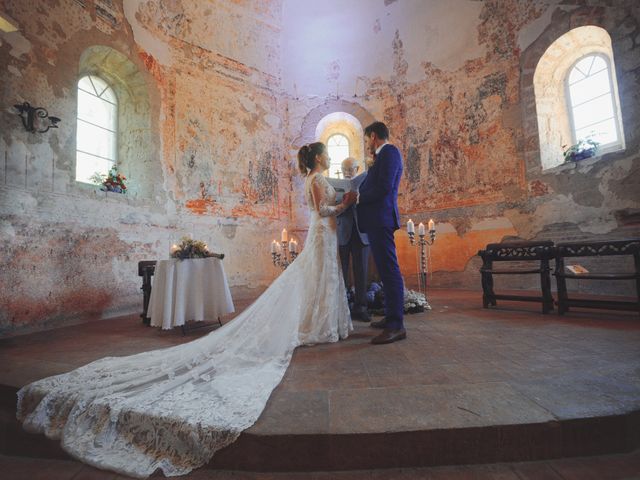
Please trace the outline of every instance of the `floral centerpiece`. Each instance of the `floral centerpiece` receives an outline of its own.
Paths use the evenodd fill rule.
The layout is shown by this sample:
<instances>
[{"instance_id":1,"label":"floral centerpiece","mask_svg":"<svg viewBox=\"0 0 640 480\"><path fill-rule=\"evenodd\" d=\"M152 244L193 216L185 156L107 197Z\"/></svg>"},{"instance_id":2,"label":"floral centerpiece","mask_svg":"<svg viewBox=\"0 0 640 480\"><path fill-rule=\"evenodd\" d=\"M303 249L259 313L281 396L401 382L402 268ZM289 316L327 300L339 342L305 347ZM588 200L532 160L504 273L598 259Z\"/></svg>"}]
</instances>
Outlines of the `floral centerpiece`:
<instances>
[{"instance_id":1,"label":"floral centerpiece","mask_svg":"<svg viewBox=\"0 0 640 480\"><path fill-rule=\"evenodd\" d=\"M221 259L224 259L224 254L219 254L208 251L208 246L203 242L198 240L194 240L188 237L183 237L178 245L173 245L171 249L170 256L173 258L183 259L204 258L213 257Z\"/></svg>"},{"instance_id":2,"label":"floral centerpiece","mask_svg":"<svg viewBox=\"0 0 640 480\"><path fill-rule=\"evenodd\" d=\"M91 179L95 184L101 185L100 190L105 191L109 191L117 193L126 193L127 188L125 184L126 176L119 172L117 166L113 164L107 175L97 172L92 175Z\"/></svg>"},{"instance_id":3,"label":"floral centerpiece","mask_svg":"<svg viewBox=\"0 0 640 480\"><path fill-rule=\"evenodd\" d=\"M424 294L420 292L413 290L405 289L404 294L404 313L416 313L431 309L431 307L428 303Z\"/></svg>"},{"instance_id":4,"label":"floral centerpiece","mask_svg":"<svg viewBox=\"0 0 640 480\"><path fill-rule=\"evenodd\" d=\"M563 154L565 162L582 160L583 159L592 157L596 155L599 149L599 142L592 139L584 139L567 148L567 146L563 144Z\"/></svg>"},{"instance_id":5,"label":"floral centerpiece","mask_svg":"<svg viewBox=\"0 0 640 480\"><path fill-rule=\"evenodd\" d=\"M403 313L417 313L432 309L431 308L424 294L416 291L404 288ZM369 287L367 294L368 306L369 310L375 314L384 314L384 294L381 282L379 283L373 282Z\"/></svg>"}]
</instances>

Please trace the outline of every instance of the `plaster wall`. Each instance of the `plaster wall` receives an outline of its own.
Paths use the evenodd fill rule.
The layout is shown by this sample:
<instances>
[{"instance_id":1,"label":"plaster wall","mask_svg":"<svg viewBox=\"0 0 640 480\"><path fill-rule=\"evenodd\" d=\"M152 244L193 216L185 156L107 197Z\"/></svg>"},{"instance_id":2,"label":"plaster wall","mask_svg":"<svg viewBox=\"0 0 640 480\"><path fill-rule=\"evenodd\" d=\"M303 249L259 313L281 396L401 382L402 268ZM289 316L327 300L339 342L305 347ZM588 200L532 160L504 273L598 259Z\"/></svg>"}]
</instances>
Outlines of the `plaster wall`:
<instances>
[{"instance_id":1,"label":"plaster wall","mask_svg":"<svg viewBox=\"0 0 640 480\"><path fill-rule=\"evenodd\" d=\"M17 21L19 31L0 34L1 95L0 130L0 224L2 267L0 278L0 336L141 310L137 261L168 258L170 244L186 233L204 240L217 251L225 253L225 268L231 286L264 287L277 273L267 252L269 239L287 223L291 188L281 132L287 117L280 96L280 35L281 7L278 1L173 1L169 2L88 0L35 1L9 0L0 3L0 11ZM144 102L123 104L124 115L142 114L148 121L147 128L128 128L120 135L129 148L120 148L120 164L132 187L128 195L100 192L97 187L75 182L76 85L90 50L115 51L132 64L132 71L121 79L131 96ZM59 128L41 134L26 132L11 105L25 101L47 108L50 114L62 118ZM94 61L113 75L120 70L108 62Z\"/></svg>"},{"instance_id":2,"label":"plaster wall","mask_svg":"<svg viewBox=\"0 0 640 480\"><path fill-rule=\"evenodd\" d=\"M411 217L416 223L435 219L438 237L429 254L430 285L480 289L478 249L506 238L568 240L636 237L640 235L640 200L638 193L640 90L640 7L634 1L602 2L516 1L413 2L409 0L388 1L369 4L328 0L305 11L305 21L294 21L300 7L285 0L283 10L283 36L302 40L284 46L284 85L289 101L291 135L297 148L310 118L321 108L346 102L389 124L392 141L403 151L405 171L398 200L404 221ZM553 42L573 28L592 24L605 29L611 37L626 139L626 150L581 162L562 165L543 171L533 88L533 73L540 57ZM397 231L396 238L402 271L408 284L416 286L416 251L403 231ZM587 291L615 294L633 294L633 284L583 282L575 288ZM537 282L526 279L512 287L535 288Z\"/></svg>"}]
</instances>

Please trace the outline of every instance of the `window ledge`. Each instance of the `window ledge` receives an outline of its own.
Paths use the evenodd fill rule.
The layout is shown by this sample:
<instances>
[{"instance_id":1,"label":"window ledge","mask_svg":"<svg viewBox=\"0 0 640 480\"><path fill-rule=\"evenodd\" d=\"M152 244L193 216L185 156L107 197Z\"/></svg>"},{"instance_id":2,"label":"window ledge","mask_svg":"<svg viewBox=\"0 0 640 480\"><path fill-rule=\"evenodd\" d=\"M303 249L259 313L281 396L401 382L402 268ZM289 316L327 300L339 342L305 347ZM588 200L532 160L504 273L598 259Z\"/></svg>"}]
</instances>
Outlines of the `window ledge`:
<instances>
[{"instance_id":1,"label":"window ledge","mask_svg":"<svg viewBox=\"0 0 640 480\"><path fill-rule=\"evenodd\" d=\"M542 174L554 174L572 170L576 170L585 167L591 167L601 160L611 156L613 154L621 153L625 151L625 147L620 147L613 149L607 149L592 157L573 161L568 161L541 171Z\"/></svg>"},{"instance_id":2,"label":"window ledge","mask_svg":"<svg viewBox=\"0 0 640 480\"><path fill-rule=\"evenodd\" d=\"M143 206L153 203L150 198L139 196L134 193L129 192L125 193L120 193L101 190L99 185L87 184L87 183L75 181L71 191L82 196L89 196L97 200L101 200L113 203L123 203L135 206Z\"/></svg>"}]
</instances>

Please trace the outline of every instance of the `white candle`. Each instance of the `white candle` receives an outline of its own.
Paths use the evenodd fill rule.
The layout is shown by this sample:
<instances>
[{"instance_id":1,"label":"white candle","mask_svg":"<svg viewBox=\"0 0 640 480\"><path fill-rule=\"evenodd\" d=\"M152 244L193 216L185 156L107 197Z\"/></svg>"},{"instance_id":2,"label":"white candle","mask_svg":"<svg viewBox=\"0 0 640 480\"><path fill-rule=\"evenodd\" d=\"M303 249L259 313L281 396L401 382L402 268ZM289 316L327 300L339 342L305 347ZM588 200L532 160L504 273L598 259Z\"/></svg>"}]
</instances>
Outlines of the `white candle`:
<instances>
[{"instance_id":1,"label":"white candle","mask_svg":"<svg viewBox=\"0 0 640 480\"><path fill-rule=\"evenodd\" d=\"M277 243L275 239L274 239L271 244L271 248L270 250L272 254L277 252Z\"/></svg>"},{"instance_id":2,"label":"white candle","mask_svg":"<svg viewBox=\"0 0 640 480\"><path fill-rule=\"evenodd\" d=\"M434 231L435 229L435 223L433 219L430 219L428 223L428 227L429 231Z\"/></svg>"},{"instance_id":3,"label":"white candle","mask_svg":"<svg viewBox=\"0 0 640 480\"><path fill-rule=\"evenodd\" d=\"M294 252L294 243L293 238L291 241L290 239L288 246L289 252Z\"/></svg>"},{"instance_id":4,"label":"white candle","mask_svg":"<svg viewBox=\"0 0 640 480\"><path fill-rule=\"evenodd\" d=\"M414 223L410 218L409 221L407 223L407 232L410 233L415 233L415 227Z\"/></svg>"},{"instance_id":5,"label":"white candle","mask_svg":"<svg viewBox=\"0 0 640 480\"><path fill-rule=\"evenodd\" d=\"M281 235L281 240L282 242L286 242L288 238L286 229L283 229Z\"/></svg>"},{"instance_id":6,"label":"white candle","mask_svg":"<svg viewBox=\"0 0 640 480\"><path fill-rule=\"evenodd\" d=\"M423 223L419 223L418 229L418 233L420 236L424 236L425 234L425 225Z\"/></svg>"}]
</instances>

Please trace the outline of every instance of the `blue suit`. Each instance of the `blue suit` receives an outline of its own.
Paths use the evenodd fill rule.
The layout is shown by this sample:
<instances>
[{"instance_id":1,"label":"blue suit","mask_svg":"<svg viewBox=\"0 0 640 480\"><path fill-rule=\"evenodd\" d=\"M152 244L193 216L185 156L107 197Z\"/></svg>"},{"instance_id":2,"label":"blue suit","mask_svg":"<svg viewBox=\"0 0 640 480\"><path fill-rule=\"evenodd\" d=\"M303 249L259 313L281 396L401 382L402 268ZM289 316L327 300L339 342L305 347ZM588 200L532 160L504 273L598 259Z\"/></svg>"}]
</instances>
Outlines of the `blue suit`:
<instances>
[{"instance_id":1,"label":"blue suit","mask_svg":"<svg viewBox=\"0 0 640 480\"><path fill-rule=\"evenodd\" d=\"M391 144L385 144L381 149L376 157L374 164L369 168L367 176L359 188L359 195L357 207L358 225L363 232L367 233L372 253L383 284L383 288L385 299L385 313L387 328L396 329L404 328L403 321L404 287L398 263L394 239L394 231L400 227L397 200L399 186L403 170L403 161L399 150Z\"/></svg>"},{"instance_id":2,"label":"blue suit","mask_svg":"<svg viewBox=\"0 0 640 480\"><path fill-rule=\"evenodd\" d=\"M355 205L345 210L343 213L337 216L337 233L340 257L345 285L349 287L349 263L351 258L353 266L353 272L355 292L353 311L358 312L367 311L367 293L366 288L368 264L369 260L369 241L366 234L361 232L358 225L358 219ZM367 172L365 172L351 179L351 190L356 191L367 176Z\"/></svg>"}]
</instances>

